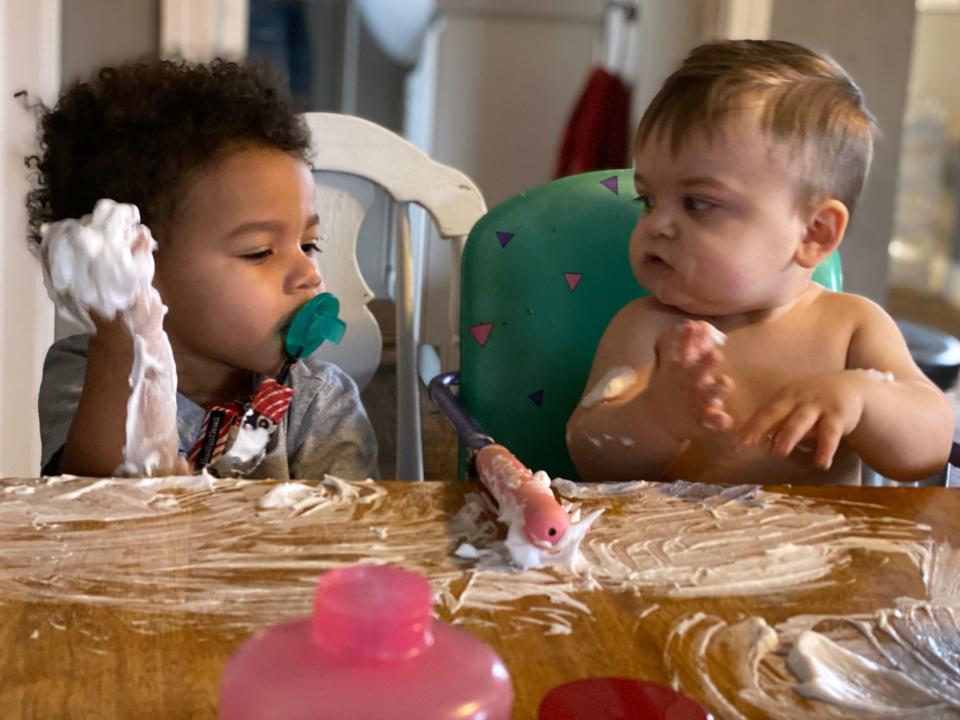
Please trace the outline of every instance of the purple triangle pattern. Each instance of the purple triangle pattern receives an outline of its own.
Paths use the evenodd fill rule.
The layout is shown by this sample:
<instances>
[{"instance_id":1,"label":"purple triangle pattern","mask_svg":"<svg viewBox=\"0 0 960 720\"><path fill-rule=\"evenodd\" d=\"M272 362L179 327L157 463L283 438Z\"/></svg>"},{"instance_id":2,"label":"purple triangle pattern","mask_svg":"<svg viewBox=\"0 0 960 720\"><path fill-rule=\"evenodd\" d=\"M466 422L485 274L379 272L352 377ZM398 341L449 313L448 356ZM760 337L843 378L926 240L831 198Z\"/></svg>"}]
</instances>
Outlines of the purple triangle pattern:
<instances>
[{"instance_id":1,"label":"purple triangle pattern","mask_svg":"<svg viewBox=\"0 0 960 720\"><path fill-rule=\"evenodd\" d=\"M600 181L600 183L615 194L619 195L618 184L618 176L612 176L607 178Z\"/></svg>"},{"instance_id":2,"label":"purple triangle pattern","mask_svg":"<svg viewBox=\"0 0 960 720\"><path fill-rule=\"evenodd\" d=\"M496 231L496 235L501 246L503 249L510 242L513 237L513 233L502 231Z\"/></svg>"},{"instance_id":3,"label":"purple triangle pattern","mask_svg":"<svg viewBox=\"0 0 960 720\"><path fill-rule=\"evenodd\" d=\"M533 403L539 407L542 406L544 394L544 390L540 389L528 395L528 397Z\"/></svg>"}]
</instances>

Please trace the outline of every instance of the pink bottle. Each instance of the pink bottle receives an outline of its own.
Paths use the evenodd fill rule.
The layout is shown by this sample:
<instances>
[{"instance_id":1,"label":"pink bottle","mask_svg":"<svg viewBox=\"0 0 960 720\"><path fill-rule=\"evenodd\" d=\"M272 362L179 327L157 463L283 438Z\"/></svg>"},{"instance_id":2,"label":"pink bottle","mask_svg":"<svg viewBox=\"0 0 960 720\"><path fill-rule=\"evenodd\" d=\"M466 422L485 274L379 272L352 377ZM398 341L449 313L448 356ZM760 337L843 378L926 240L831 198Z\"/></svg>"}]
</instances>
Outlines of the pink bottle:
<instances>
[{"instance_id":1,"label":"pink bottle","mask_svg":"<svg viewBox=\"0 0 960 720\"><path fill-rule=\"evenodd\" d=\"M424 576L390 566L358 565L326 572L318 582L313 616L288 621L258 632L240 647L227 664L220 686L219 712L221 720L434 720L461 719L508 720L514 696L506 667L490 647L467 633L432 620L430 585Z\"/></svg>"}]
</instances>

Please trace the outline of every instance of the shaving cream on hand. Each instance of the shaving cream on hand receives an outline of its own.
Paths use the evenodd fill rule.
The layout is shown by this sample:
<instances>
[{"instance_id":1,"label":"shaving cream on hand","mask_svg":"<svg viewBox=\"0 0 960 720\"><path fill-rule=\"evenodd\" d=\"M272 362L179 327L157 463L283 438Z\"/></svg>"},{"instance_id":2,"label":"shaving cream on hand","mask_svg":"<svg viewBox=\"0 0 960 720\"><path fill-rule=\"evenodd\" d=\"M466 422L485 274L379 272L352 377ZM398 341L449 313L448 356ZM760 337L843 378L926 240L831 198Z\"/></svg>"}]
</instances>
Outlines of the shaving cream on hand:
<instances>
[{"instance_id":1,"label":"shaving cream on hand","mask_svg":"<svg viewBox=\"0 0 960 720\"><path fill-rule=\"evenodd\" d=\"M39 254L47 290L60 316L81 325L90 334L97 333L92 313L108 321L119 317L132 335L133 361L129 378L131 393L127 404L126 433L122 464L115 471L117 475L142 476L168 474L178 466L178 439L176 423L176 372L171 346L162 326L166 309L152 284L156 244L148 228L141 223L137 206L100 199L91 214L42 226Z\"/></svg>"}]
</instances>

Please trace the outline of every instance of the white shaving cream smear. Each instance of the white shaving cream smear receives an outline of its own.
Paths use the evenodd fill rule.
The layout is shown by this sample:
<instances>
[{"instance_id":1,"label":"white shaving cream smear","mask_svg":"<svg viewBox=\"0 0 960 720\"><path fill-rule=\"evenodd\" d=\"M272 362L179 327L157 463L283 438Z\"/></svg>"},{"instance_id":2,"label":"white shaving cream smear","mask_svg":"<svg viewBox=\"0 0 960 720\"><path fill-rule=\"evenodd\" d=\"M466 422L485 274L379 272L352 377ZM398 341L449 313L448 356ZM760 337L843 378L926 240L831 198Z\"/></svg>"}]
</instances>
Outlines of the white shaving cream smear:
<instances>
[{"instance_id":1,"label":"white shaving cream smear","mask_svg":"<svg viewBox=\"0 0 960 720\"><path fill-rule=\"evenodd\" d=\"M771 628L763 618L751 617L733 625L718 617L696 612L676 622L664 650L664 663L671 671L674 686L706 700L706 704L720 717L745 718L759 715L800 720L808 717L845 718L855 717L940 718L960 717L960 552L948 545L937 545L927 568L924 598L900 598L890 607L867 613L793 616ZM723 695L710 675L712 667L725 667L735 674L741 689L735 698Z\"/></svg>"},{"instance_id":2,"label":"white shaving cream smear","mask_svg":"<svg viewBox=\"0 0 960 720\"><path fill-rule=\"evenodd\" d=\"M863 372L871 379L880 382L895 382L895 377L893 373L889 371L885 372L874 369L868 369Z\"/></svg>"},{"instance_id":3,"label":"white shaving cream smear","mask_svg":"<svg viewBox=\"0 0 960 720\"><path fill-rule=\"evenodd\" d=\"M638 380L635 370L627 367L610 369L582 399L580 405L586 409L600 403L620 397L637 384Z\"/></svg>"},{"instance_id":4,"label":"white shaving cream smear","mask_svg":"<svg viewBox=\"0 0 960 720\"><path fill-rule=\"evenodd\" d=\"M655 484L643 482L582 485L559 479L553 483L563 497L584 500L615 496L629 498L621 513L609 514L592 530L582 548L589 569L604 586L628 590L653 587L670 596L681 597L766 594L777 590L806 589L832 583L827 576L849 564L851 549L904 555L923 572L930 560L929 528L894 518L848 517L830 508L816 507L808 499L765 492L754 486L724 487L689 483Z\"/></svg>"},{"instance_id":5,"label":"white shaving cream smear","mask_svg":"<svg viewBox=\"0 0 960 720\"><path fill-rule=\"evenodd\" d=\"M485 623L474 611L511 611L499 626L502 632L523 624L541 625L546 633L568 633L591 616L582 594L600 588L654 598L785 593L830 585L857 551L900 558L924 577L931 576L929 528L894 518L849 517L807 499L766 492L754 487L727 488L683 483L668 485L634 483L593 486L555 480L561 496L585 516L603 508L608 497L617 496L621 510L606 513L580 544L584 564L579 573L561 565L523 572L514 567L491 499L480 492L466 494L464 505L452 516L437 503L438 490L428 485L409 486L400 494L373 482L347 483L328 476L322 483L267 484L205 476L131 481L57 478L5 486L0 498L0 536L8 540L0 573L0 599L86 603L121 607L185 623L216 615L227 624L252 628L309 611L316 577L326 569L359 562L394 563L424 572L432 581L441 614L456 623Z\"/></svg>"}]
</instances>

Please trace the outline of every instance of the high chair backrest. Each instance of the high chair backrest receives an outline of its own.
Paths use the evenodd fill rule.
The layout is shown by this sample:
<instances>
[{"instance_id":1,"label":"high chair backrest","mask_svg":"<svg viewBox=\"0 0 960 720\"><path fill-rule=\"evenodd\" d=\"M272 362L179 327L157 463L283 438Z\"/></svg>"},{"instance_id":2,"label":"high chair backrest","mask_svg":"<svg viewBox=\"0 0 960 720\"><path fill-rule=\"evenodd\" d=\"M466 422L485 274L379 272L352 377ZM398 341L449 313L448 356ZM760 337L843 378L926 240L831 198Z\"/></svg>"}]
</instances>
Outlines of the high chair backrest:
<instances>
[{"instance_id":1,"label":"high chair backrest","mask_svg":"<svg viewBox=\"0 0 960 720\"><path fill-rule=\"evenodd\" d=\"M423 480L416 360L418 340L419 304L423 254L412 245L407 212L410 204L419 205L428 213L440 236L461 246L474 223L487 209L476 185L461 172L434 161L399 135L361 118L333 113L308 113L303 116L311 132L316 205L320 226L320 264L326 285L341 301L341 317L347 324L347 332L339 345L323 345L318 356L341 366L363 389L380 365L383 339L376 321L367 305L375 296L358 263L357 248L360 232L380 234L374 251L387 260L378 266L396 279L369 278L378 285L386 287L397 304L397 448L396 479ZM382 193L388 198L388 210L380 223L366 222Z\"/></svg>"},{"instance_id":2,"label":"high chair backrest","mask_svg":"<svg viewBox=\"0 0 960 720\"><path fill-rule=\"evenodd\" d=\"M468 411L496 441L508 446L528 467L575 480L576 473L565 446L565 424L581 396L600 337L613 315L630 301L648 294L633 277L628 260L628 240L641 210L633 189L633 173L630 169L587 173L553 181L511 198L484 215L470 233L462 260L460 398ZM813 278L829 289L840 290L842 280L839 256L835 253L816 270Z\"/></svg>"}]
</instances>

